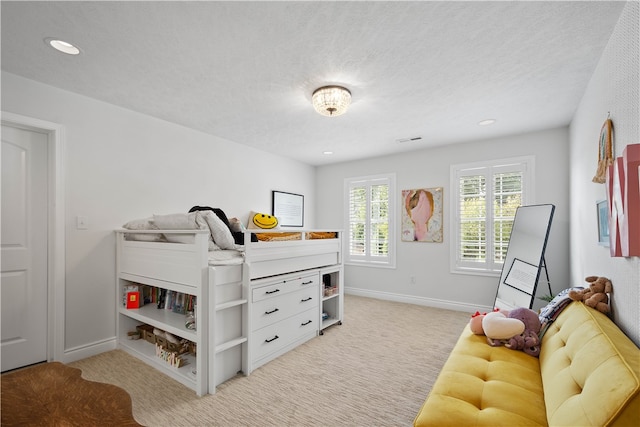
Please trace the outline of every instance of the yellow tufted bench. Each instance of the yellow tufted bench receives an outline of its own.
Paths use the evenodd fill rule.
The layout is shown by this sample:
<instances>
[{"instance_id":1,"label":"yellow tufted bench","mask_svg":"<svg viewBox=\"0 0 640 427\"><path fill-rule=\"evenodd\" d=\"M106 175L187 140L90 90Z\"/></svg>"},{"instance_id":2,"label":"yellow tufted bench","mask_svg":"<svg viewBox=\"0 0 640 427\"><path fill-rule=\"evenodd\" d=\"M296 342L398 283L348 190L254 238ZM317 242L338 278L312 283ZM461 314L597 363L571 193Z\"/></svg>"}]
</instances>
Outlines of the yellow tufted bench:
<instances>
[{"instance_id":1,"label":"yellow tufted bench","mask_svg":"<svg viewBox=\"0 0 640 427\"><path fill-rule=\"evenodd\" d=\"M487 344L486 337L472 334L468 327L464 330L414 421L414 426L634 426L640 426L640 351L607 316L578 302L572 302L558 317L543 336L540 359L503 347L492 347Z\"/></svg>"}]
</instances>

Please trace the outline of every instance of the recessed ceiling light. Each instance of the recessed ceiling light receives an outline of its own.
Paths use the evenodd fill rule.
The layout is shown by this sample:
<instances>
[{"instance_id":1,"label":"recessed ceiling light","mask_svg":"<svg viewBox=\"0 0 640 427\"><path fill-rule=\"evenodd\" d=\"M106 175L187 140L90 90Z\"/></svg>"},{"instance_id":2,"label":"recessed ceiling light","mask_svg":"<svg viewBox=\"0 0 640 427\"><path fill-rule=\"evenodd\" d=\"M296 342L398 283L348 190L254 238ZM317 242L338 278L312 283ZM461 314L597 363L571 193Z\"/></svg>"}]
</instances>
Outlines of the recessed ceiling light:
<instances>
[{"instance_id":1,"label":"recessed ceiling light","mask_svg":"<svg viewBox=\"0 0 640 427\"><path fill-rule=\"evenodd\" d=\"M65 41L53 38L46 38L45 43L55 49L66 54L73 55L77 55L81 52L79 48Z\"/></svg>"},{"instance_id":2,"label":"recessed ceiling light","mask_svg":"<svg viewBox=\"0 0 640 427\"><path fill-rule=\"evenodd\" d=\"M332 155L333 153L333 151L324 151L323 154L326 155Z\"/></svg>"},{"instance_id":3,"label":"recessed ceiling light","mask_svg":"<svg viewBox=\"0 0 640 427\"><path fill-rule=\"evenodd\" d=\"M483 120L479 122L478 121L478 125L483 126L491 125L495 123L497 121L494 119L485 119L487 120Z\"/></svg>"}]
</instances>

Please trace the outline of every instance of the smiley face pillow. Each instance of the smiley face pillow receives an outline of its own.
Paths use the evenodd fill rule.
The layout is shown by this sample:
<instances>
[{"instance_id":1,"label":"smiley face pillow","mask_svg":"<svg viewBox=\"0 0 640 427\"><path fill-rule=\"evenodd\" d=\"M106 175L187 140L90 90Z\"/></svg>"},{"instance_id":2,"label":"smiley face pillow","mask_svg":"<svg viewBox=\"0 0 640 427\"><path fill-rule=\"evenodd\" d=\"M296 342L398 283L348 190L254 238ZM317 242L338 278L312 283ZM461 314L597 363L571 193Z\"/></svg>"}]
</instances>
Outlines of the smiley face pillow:
<instances>
[{"instance_id":1,"label":"smiley face pillow","mask_svg":"<svg viewBox=\"0 0 640 427\"><path fill-rule=\"evenodd\" d=\"M274 216L268 214L256 212L250 212L247 228L250 229L261 229L265 230L274 229L278 228L278 219Z\"/></svg>"}]
</instances>

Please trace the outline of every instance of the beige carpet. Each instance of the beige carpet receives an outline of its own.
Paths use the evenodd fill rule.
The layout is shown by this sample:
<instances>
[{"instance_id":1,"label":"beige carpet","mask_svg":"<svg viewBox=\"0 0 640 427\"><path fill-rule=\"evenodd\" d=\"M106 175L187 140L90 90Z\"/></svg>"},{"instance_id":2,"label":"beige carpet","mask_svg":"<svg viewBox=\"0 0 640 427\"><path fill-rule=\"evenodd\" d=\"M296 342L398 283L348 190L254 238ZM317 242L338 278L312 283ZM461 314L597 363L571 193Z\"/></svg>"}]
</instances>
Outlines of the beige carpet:
<instances>
[{"instance_id":1,"label":"beige carpet","mask_svg":"<svg viewBox=\"0 0 640 427\"><path fill-rule=\"evenodd\" d=\"M133 401L133 414L137 421L148 426L410 426L461 331L468 324L469 314L465 313L346 295L344 323L328 329L320 336L256 370L248 377L238 376L219 386L216 394L198 398L193 391L170 379L144 363L118 350L69 364L83 370L83 378L115 384L129 392Z\"/></svg>"}]
</instances>

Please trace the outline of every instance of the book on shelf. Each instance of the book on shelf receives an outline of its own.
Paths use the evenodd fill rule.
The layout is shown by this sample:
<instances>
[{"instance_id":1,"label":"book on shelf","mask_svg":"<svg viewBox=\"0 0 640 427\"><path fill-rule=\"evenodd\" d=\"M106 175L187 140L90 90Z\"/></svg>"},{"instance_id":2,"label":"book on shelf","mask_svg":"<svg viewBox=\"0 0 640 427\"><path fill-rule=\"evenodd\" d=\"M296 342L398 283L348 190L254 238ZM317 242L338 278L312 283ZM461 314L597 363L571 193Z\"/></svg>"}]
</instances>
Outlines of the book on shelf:
<instances>
[{"instance_id":1,"label":"book on shelf","mask_svg":"<svg viewBox=\"0 0 640 427\"><path fill-rule=\"evenodd\" d=\"M175 300L171 309L174 313L185 314L185 304L184 306L185 298L185 294L183 293L177 293L175 297Z\"/></svg>"},{"instance_id":2,"label":"book on shelf","mask_svg":"<svg viewBox=\"0 0 640 427\"><path fill-rule=\"evenodd\" d=\"M191 296L187 294L181 292L173 291L167 291L164 307L165 310L169 310L175 313L182 314L186 314L189 299Z\"/></svg>"},{"instance_id":3,"label":"book on shelf","mask_svg":"<svg viewBox=\"0 0 640 427\"><path fill-rule=\"evenodd\" d=\"M140 308L140 292L138 291L127 292L127 299L126 308L129 309L135 309Z\"/></svg>"},{"instance_id":4,"label":"book on shelf","mask_svg":"<svg viewBox=\"0 0 640 427\"><path fill-rule=\"evenodd\" d=\"M137 301L140 308L146 304L155 304L158 309L169 310L175 313L181 314L185 314L190 311L195 311L196 301L196 297L192 295L138 283L130 282L122 286L122 307L133 308L129 299L129 293L137 293Z\"/></svg>"},{"instance_id":5,"label":"book on shelf","mask_svg":"<svg viewBox=\"0 0 640 427\"><path fill-rule=\"evenodd\" d=\"M140 308L146 304L155 304L157 308L171 311L180 314L185 314L190 311L194 311L196 302L196 297L192 295L142 284L133 283L129 283L122 286L122 307L133 308L129 297L131 293L136 293L136 299Z\"/></svg>"},{"instance_id":6,"label":"book on shelf","mask_svg":"<svg viewBox=\"0 0 640 427\"><path fill-rule=\"evenodd\" d=\"M142 289L144 285L139 284L135 283L130 283L122 287L122 306L125 307L130 308L129 293L138 293L138 295L142 295ZM144 302L142 298L138 297L138 307L144 306Z\"/></svg>"},{"instance_id":7,"label":"book on shelf","mask_svg":"<svg viewBox=\"0 0 640 427\"><path fill-rule=\"evenodd\" d=\"M196 300L195 296L175 291L163 289L160 289L152 293L156 302L158 309L162 309L174 312L180 314L186 314L186 312L194 310L195 300Z\"/></svg>"},{"instance_id":8,"label":"book on shelf","mask_svg":"<svg viewBox=\"0 0 640 427\"><path fill-rule=\"evenodd\" d=\"M167 290L165 289L160 289L158 288L159 293L158 291L157 304L157 308L160 309L164 309L166 302L166 298Z\"/></svg>"},{"instance_id":9,"label":"book on shelf","mask_svg":"<svg viewBox=\"0 0 640 427\"><path fill-rule=\"evenodd\" d=\"M141 294L141 303L142 305L147 304L151 304L154 302L153 295L153 291L154 287L147 285L142 285Z\"/></svg>"}]
</instances>

